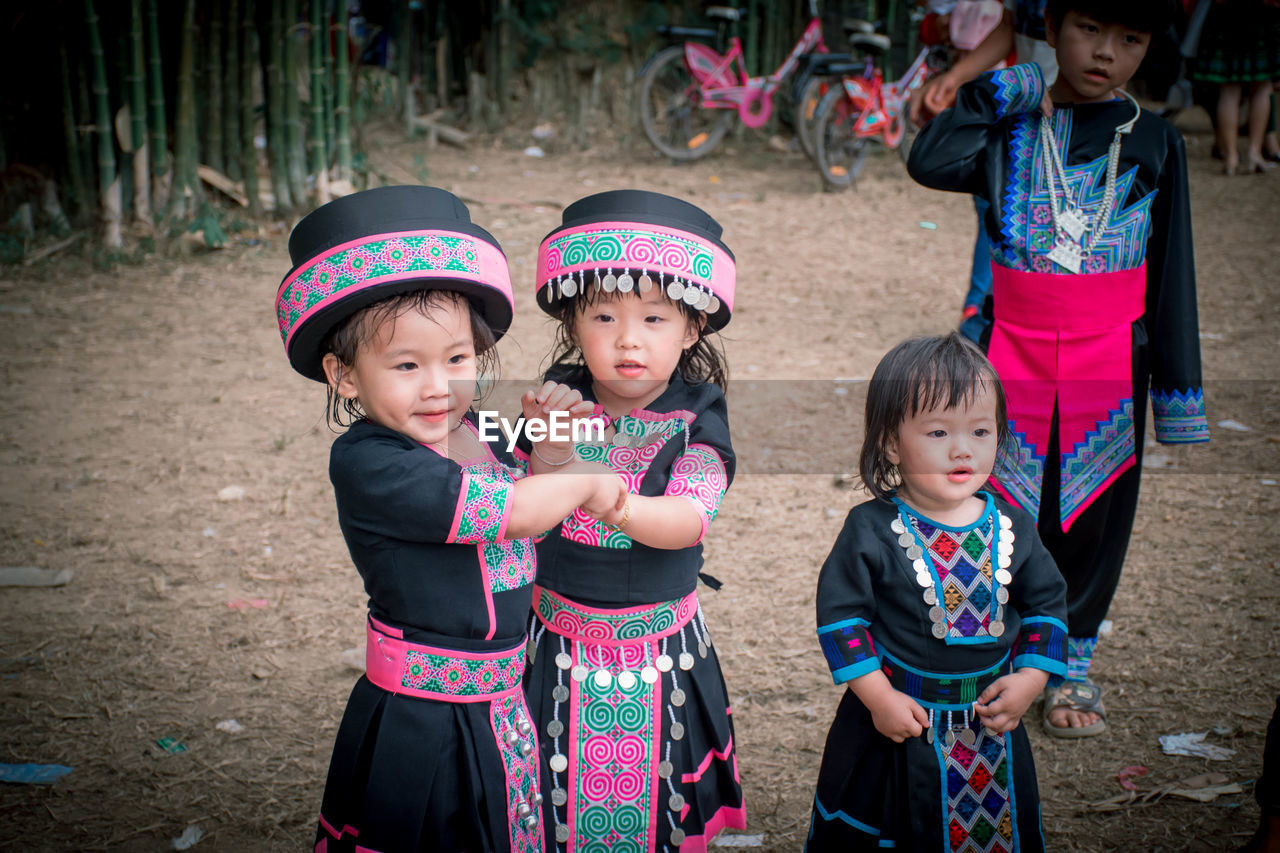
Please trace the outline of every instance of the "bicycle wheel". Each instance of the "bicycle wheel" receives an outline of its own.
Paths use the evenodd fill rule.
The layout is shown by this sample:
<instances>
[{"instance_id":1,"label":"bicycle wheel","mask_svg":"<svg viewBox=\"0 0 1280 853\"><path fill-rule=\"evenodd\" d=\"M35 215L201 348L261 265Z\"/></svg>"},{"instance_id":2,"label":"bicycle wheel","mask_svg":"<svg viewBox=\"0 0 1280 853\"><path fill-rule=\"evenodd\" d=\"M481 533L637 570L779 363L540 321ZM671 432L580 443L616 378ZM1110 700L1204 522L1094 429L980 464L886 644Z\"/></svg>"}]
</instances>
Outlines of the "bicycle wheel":
<instances>
[{"instance_id":1,"label":"bicycle wheel","mask_svg":"<svg viewBox=\"0 0 1280 853\"><path fill-rule=\"evenodd\" d=\"M841 85L832 87L823 98L819 108L814 130L815 160L826 190L842 190L848 187L861 171L867 153L868 139L856 136L855 127L862 114L861 110L854 107Z\"/></svg>"},{"instance_id":2,"label":"bicycle wheel","mask_svg":"<svg viewBox=\"0 0 1280 853\"><path fill-rule=\"evenodd\" d=\"M664 49L657 54L640 80L639 105L641 123L647 139L662 153L676 160L693 160L710 153L722 140L733 117L729 111L703 109L698 102L697 86L685 63L683 45L675 45Z\"/></svg>"},{"instance_id":3,"label":"bicycle wheel","mask_svg":"<svg viewBox=\"0 0 1280 853\"><path fill-rule=\"evenodd\" d=\"M822 97L832 84L829 80L814 76L805 85L796 104L796 116L795 127L802 149L810 159L814 159L815 155L814 129Z\"/></svg>"}]
</instances>

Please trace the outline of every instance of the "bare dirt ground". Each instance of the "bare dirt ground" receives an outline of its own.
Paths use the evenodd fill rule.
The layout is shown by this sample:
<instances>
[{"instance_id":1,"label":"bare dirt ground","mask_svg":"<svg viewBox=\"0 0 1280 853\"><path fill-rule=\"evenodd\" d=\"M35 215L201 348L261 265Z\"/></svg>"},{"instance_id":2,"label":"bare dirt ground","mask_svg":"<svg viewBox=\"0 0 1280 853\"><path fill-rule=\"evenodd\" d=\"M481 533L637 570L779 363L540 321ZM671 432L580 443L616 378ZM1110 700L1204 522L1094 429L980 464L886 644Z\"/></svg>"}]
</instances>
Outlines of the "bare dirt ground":
<instances>
[{"instance_id":1,"label":"bare dirt ground","mask_svg":"<svg viewBox=\"0 0 1280 853\"><path fill-rule=\"evenodd\" d=\"M0 849L162 851L192 823L204 832L198 851L301 850L310 842L335 728L356 673L339 656L362 642L364 598L336 525L325 465L332 434L322 425L323 391L289 371L276 331L271 300L289 264L281 226L224 251L95 270L86 258L62 257L24 272L0 271L0 365L10 413L0 427L0 565L74 569L71 585L57 589L6 589L0 599L0 739L3 762L61 763L76 768L53 786L0 786ZM507 379L533 379L551 335L530 297L536 243L559 219L558 205L607 187L644 187L690 198L721 220L739 263L739 297L727 344L735 385L729 397L743 468L709 537L707 570L726 585L703 596L733 699L751 833L773 852L801 849L823 740L838 698L814 638L815 576L849 506L863 498L834 478L852 467L861 436L857 402L832 409L810 399L822 385L767 381L866 377L883 351L907 335L947 330L957 318L974 231L969 200L916 187L893 154L873 158L855 192L828 196L803 156L777 152L750 135L704 163L673 168L639 146L524 156L521 135L466 152L423 152L388 131L373 158L392 182L432 182L470 198L473 216L504 242L518 291L517 321L501 352ZM1037 705L1028 716L1040 776L1046 841L1056 850L1233 850L1258 819L1250 782L1259 774L1264 728L1280 685L1277 649L1279 618L1280 392L1275 356L1280 175L1225 179L1209 156L1207 122L1187 117L1204 356L1212 423L1231 418L1251 431L1216 428L1210 446L1151 450L1133 547L1094 672L1107 692L1112 726L1106 735L1073 744L1041 735ZM1101 814L1085 806L1122 793L1114 774L1130 765L1146 765L1145 788L1213 770L1246 787L1209 803L1172 798ZM1158 734L1229 727L1216 741L1236 751L1230 760L1213 762L1162 755ZM794 461L807 446L824 449L822 460ZM156 743L169 736L186 746L172 755ZM214 728L231 717L244 726L238 734ZM230 485L244 488L241 500L218 499Z\"/></svg>"}]
</instances>

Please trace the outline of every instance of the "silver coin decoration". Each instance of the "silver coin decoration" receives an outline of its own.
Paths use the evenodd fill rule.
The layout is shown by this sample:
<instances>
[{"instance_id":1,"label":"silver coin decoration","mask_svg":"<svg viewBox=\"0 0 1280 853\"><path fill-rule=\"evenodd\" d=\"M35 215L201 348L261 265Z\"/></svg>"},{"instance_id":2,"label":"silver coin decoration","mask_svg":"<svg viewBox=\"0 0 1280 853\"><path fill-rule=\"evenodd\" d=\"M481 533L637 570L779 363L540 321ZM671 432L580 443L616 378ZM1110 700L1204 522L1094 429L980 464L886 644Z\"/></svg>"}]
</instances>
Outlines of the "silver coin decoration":
<instances>
[{"instance_id":1,"label":"silver coin decoration","mask_svg":"<svg viewBox=\"0 0 1280 853\"><path fill-rule=\"evenodd\" d=\"M686 288L682 297L685 304L692 307L698 302L701 295L701 291L695 288Z\"/></svg>"},{"instance_id":2,"label":"silver coin decoration","mask_svg":"<svg viewBox=\"0 0 1280 853\"><path fill-rule=\"evenodd\" d=\"M985 734L989 737L994 738L999 737L999 732L991 728L984 725L983 727Z\"/></svg>"},{"instance_id":3,"label":"silver coin decoration","mask_svg":"<svg viewBox=\"0 0 1280 853\"><path fill-rule=\"evenodd\" d=\"M671 831L670 840L672 844L678 847L682 845L686 837L686 833L682 829L676 828Z\"/></svg>"},{"instance_id":4,"label":"silver coin decoration","mask_svg":"<svg viewBox=\"0 0 1280 853\"><path fill-rule=\"evenodd\" d=\"M691 670L694 664L694 659L692 655L686 652L679 654L678 663L680 669L686 671Z\"/></svg>"},{"instance_id":5,"label":"silver coin decoration","mask_svg":"<svg viewBox=\"0 0 1280 853\"><path fill-rule=\"evenodd\" d=\"M1005 556L1011 556L1013 552L1013 548L1012 543L1008 543L1002 539L998 544L997 548L998 554Z\"/></svg>"},{"instance_id":6,"label":"silver coin decoration","mask_svg":"<svg viewBox=\"0 0 1280 853\"><path fill-rule=\"evenodd\" d=\"M565 755L558 753L550 757L549 766L552 771L559 773L563 772L567 769L568 761Z\"/></svg>"},{"instance_id":7,"label":"silver coin decoration","mask_svg":"<svg viewBox=\"0 0 1280 853\"><path fill-rule=\"evenodd\" d=\"M676 812L680 812L683 808L685 804L685 799L680 793L673 793L668 800L668 806L671 811Z\"/></svg>"},{"instance_id":8,"label":"silver coin decoration","mask_svg":"<svg viewBox=\"0 0 1280 853\"><path fill-rule=\"evenodd\" d=\"M652 289L653 285L653 281L648 274L642 274L637 281L637 286L640 293L645 294L649 293Z\"/></svg>"},{"instance_id":9,"label":"silver coin decoration","mask_svg":"<svg viewBox=\"0 0 1280 853\"><path fill-rule=\"evenodd\" d=\"M1006 555L1000 555L998 559L998 564L1001 569L1006 569L1010 568L1011 564L1011 558Z\"/></svg>"},{"instance_id":10,"label":"silver coin decoration","mask_svg":"<svg viewBox=\"0 0 1280 853\"><path fill-rule=\"evenodd\" d=\"M707 645L700 641L697 645L697 650L700 657L704 659L706 658L708 653L708 649ZM708 640L710 639L708 636Z\"/></svg>"},{"instance_id":11,"label":"silver coin decoration","mask_svg":"<svg viewBox=\"0 0 1280 853\"><path fill-rule=\"evenodd\" d=\"M923 591L923 600L930 605L937 605L937 596L935 588L930 586Z\"/></svg>"},{"instance_id":12,"label":"silver coin decoration","mask_svg":"<svg viewBox=\"0 0 1280 853\"><path fill-rule=\"evenodd\" d=\"M658 769L658 775L662 778L666 779L671 777L674 771L673 763L667 760L659 762Z\"/></svg>"},{"instance_id":13,"label":"silver coin decoration","mask_svg":"<svg viewBox=\"0 0 1280 853\"><path fill-rule=\"evenodd\" d=\"M588 675L588 670L586 666L579 664L572 667L570 674L573 680L580 683L585 680Z\"/></svg>"},{"instance_id":14,"label":"silver coin decoration","mask_svg":"<svg viewBox=\"0 0 1280 853\"><path fill-rule=\"evenodd\" d=\"M915 543L913 535L909 532L905 532L899 535L898 540L899 545L905 549Z\"/></svg>"},{"instance_id":15,"label":"silver coin decoration","mask_svg":"<svg viewBox=\"0 0 1280 853\"><path fill-rule=\"evenodd\" d=\"M946 626L940 622L936 622L932 624L931 632L934 637L940 639L944 638L947 632Z\"/></svg>"},{"instance_id":16,"label":"silver coin decoration","mask_svg":"<svg viewBox=\"0 0 1280 853\"><path fill-rule=\"evenodd\" d=\"M686 700L686 694L681 688L675 688L670 695L670 703L674 706L679 707L683 706Z\"/></svg>"},{"instance_id":17,"label":"silver coin decoration","mask_svg":"<svg viewBox=\"0 0 1280 853\"><path fill-rule=\"evenodd\" d=\"M535 830L537 828L539 820L537 814L531 814L524 822L524 826L526 830L531 831Z\"/></svg>"},{"instance_id":18,"label":"silver coin decoration","mask_svg":"<svg viewBox=\"0 0 1280 853\"><path fill-rule=\"evenodd\" d=\"M576 281L571 277L561 282L561 291L563 296L568 297L572 297L577 293L578 287Z\"/></svg>"},{"instance_id":19,"label":"silver coin decoration","mask_svg":"<svg viewBox=\"0 0 1280 853\"><path fill-rule=\"evenodd\" d=\"M933 744L935 739L935 728L931 725L927 730L927 741L929 744Z\"/></svg>"},{"instance_id":20,"label":"silver coin decoration","mask_svg":"<svg viewBox=\"0 0 1280 853\"><path fill-rule=\"evenodd\" d=\"M915 572L928 574L928 565L922 557L914 559L912 565Z\"/></svg>"},{"instance_id":21,"label":"silver coin decoration","mask_svg":"<svg viewBox=\"0 0 1280 853\"><path fill-rule=\"evenodd\" d=\"M570 831L568 826L564 824L556 825L555 835L557 843L564 843L568 842L570 835Z\"/></svg>"},{"instance_id":22,"label":"silver coin decoration","mask_svg":"<svg viewBox=\"0 0 1280 853\"><path fill-rule=\"evenodd\" d=\"M569 701L570 693L569 688L564 685L558 685L552 689L552 697L554 701L561 702Z\"/></svg>"},{"instance_id":23,"label":"silver coin decoration","mask_svg":"<svg viewBox=\"0 0 1280 853\"><path fill-rule=\"evenodd\" d=\"M994 620L989 623L988 630L989 634L993 637L1001 637L1005 631L1005 626L1002 620Z\"/></svg>"},{"instance_id":24,"label":"silver coin decoration","mask_svg":"<svg viewBox=\"0 0 1280 853\"><path fill-rule=\"evenodd\" d=\"M916 581L919 586L927 588L933 586L932 577L926 572L921 572L916 575Z\"/></svg>"},{"instance_id":25,"label":"silver coin decoration","mask_svg":"<svg viewBox=\"0 0 1280 853\"><path fill-rule=\"evenodd\" d=\"M696 303L694 304L694 308L700 311L706 311L710 303L711 298L709 294L705 292L701 292Z\"/></svg>"},{"instance_id":26,"label":"silver coin decoration","mask_svg":"<svg viewBox=\"0 0 1280 853\"><path fill-rule=\"evenodd\" d=\"M552 738L559 737L564 731L564 725L560 720L554 719L549 721L546 728L548 736Z\"/></svg>"},{"instance_id":27,"label":"silver coin decoration","mask_svg":"<svg viewBox=\"0 0 1280 853\"><path fill-rule=\"evenodd\" d=\"M899 536L906 532L906 529L900 517L896 517L890 522L890 527L893 533Z\"/></svg>"},{"instance_id":28,"label":"silver coin decoration","mask_svg":"<svg viewBox=\"0 0 1280 853\"><path fill-rule=\"evenodd\" d=\"M683 724L679 722L675 722L671 724L670 735L673 740L680 741L684 736L685 732L685 728Z\"/></svg>"},{"instance_id":29,"label":"silver coin decoration","mask_svg":"<svg viewBox=\"0 0 1280 853\"><path fill-rule=\"evenodd\" d=\"M673 659L668 655L664 653L659 655L655 661L655 665L658 670L665 673L671 671L674 665Z\"/></svg>"},{"instance_id":30,"label":"silver coin decoration","mask_svg":"<svg viewBox=\"0 0 1280 853\"><path fill-rule=\"evenodd\" d=\"M630 293L635 286L635 282L632 276L625 272L617 278L617 290L622 293Z\"/></svg>"},{"instance_id":31,"label":"silver coin decoration","mask_svg":"<svg viewBox=\"0 0 1280 853\"><path fill-rule=\"evenodd\" d=\"M954 745L956 739L954 732L949 729L946 733L945 738L945 744L947 749L950 750Z\"/></svg>"},{"instance_id":32,"label":"silver coin decoration","mask_svg":"<svg viewBox=\"0 0 1280 853\"><path fill-rule=\"evenodd\" d=\"M707 313L714 314L719 312L721 306L721 302L716 296L712 295L709 302L707 309L706 308Z\"/></svg>"},{"instance_id":33,"label":"silver coin decoration","mask_svg":"<svg viewBox=\"0 0 1280 853\"><path fill-rule=\"evenodd\" d=\"M505 734L503 739L507 746L514 747L519 740L518 734L514 731L509 730Z\"/></svg>"},{"instance_id":34,"label":"silver coin decoration","mask_svg":"<svg viewBox=\"0 0 1280 853\"><path fill-rule=\"evenodd\" d=\"M973 747L977 739L974 730L970 728L966 728L961 731L960 738L961 742L969 747Z\"/></svg>"},{"instance_id":35,"label":"silver coin decoration","mask_svg":"<svg viewBox=\"0 0 1280 853\"><path fill-rule=\"evenodd\" d=\"M648 684L653 684L657 682L660 676L657 669L651 665L645 665L641 670L640 676L642 681Z\"/></svg>"},{"instance_id":36,"label":"silver coin decoration","mask_svg":"<svg viewBox=\"0 0 1280 853\"><path fill-rule=\"evenodd\" d=\"M533 662L536 656L537 644L531 637L526 645L526 652L529 663Z\"/></svg>"},{"instance_id":37,"label":"silver coin decoration","mask_svg":"<svg viewBox=\"0 0 1280 853\"><path fill-rule=\"evenodd\" d=\"M522 735L527 737L532 731L532 725L526 720L521 719L517 725L517 731Z\"/></svg>"},{"instance_id":38,"label":"silver coin decoration","mask_svg":"<svg viewBox=\"0 0 1280 853\"><path fill-rule=\"evenodd\" d=\"M913 561L923 558L923 551L919 545L913 543L906 548L906 556Z\"/></svg>"},{"instance_id":39,"label":"silver coin decoration","mask_svg":"<svg viewBox=\"0 0 1280 853\"><path fill-rule=\"evenodd\" d=\"M1011 530L1013 526L1012 519L1008 516L1001 514L999 518L999 525L1004 530Z\"/></svg>"},{"instance_id":40,"label":"silver coin decoration","mask_svg":"<svg viewBox=\"0 0 1280 853\"><path fill-rule=\"evenodd\" d=\"M928 614L930 621L935 623L942 622L945 616L945 614L942 608L936 605L931 607Z\"/></svg>"},{"instance_id":41,"label":"silver coin decoration","mask_svg":"<svg viewBox=\"0 0 1280 853\"><path fill-rule=\"evenodd\" d=\"M1013 577L1006 567L1001 567L995 571L995 580L1002 585L1006 585L1010 583Z\"/></svg>"},{"instance_id":42,"label":"silver coin decoration","mask_svg":"<svg viewBox=\"0 0 1280 853\"><path fill-rule=\"evenodd\" d=\"M611 673L603 669L597 671L594 676L594 682L597 688L604 690L609 688L612 684L613 679Z\"/></svg>"},{"instance_id":43,"label":"silver coin decoration","mask_svg":"<svg viewBox=\"0 0 1280 853\"><path fill-rule=\"evenodd\" d=\"M555 663L558 668L562 670L568 670L572 665L572 659L567 653L561 652L556 655Z\"/></svg>"},{"instance_id":44,"label":"silver coin decoration","mask_svg":"<svg viewBox=\"0 0 1280 853\"><path fill-rule=\"evenodd\" d=\"M626 691L630 691L637 684L637 679L634 673L624 670L617 677L618 684L620 688Z\"/></svg>"},{"instance_id":45,"label":"silver coin decoration","mask_svg":"<svg viewBox=\"0 0 1280 853\"><path fill-rule=\"evenodd\" d=\"M668 297L673 301L678 301L682 299L685 289L683 284L677 279L667 285L666 292Z\"/></svg>"},{"instance_id":46,"label":"silver coin decoration","mask_svg":"<svg viewBox=\"0 0 1280 853\"><path fill-rule=\"evenodd\" d=\"M534 748L532 743L528 741L523 741L519 747L519 751L522 756L526 758L533 753Z\"/></svg>"},{"instance_id":47,"label":"silver coin decoration","mask_svg":"<svg viewBox=\"0 0 1280 853\"><path fill-rule=\"evenodd\" d=\"M610 272L603 277L602 286L605 292L610 293L614 292L617 286L617 277Z\"/></svg>"},{"instance_id":48,"label":"silver coin decoration","mask_svg":"<svg viewBox=\"0 0 1280 853\"><path fill-rule=\"evenodd\" d=\"M998 587L995 593L995 597L998 603L1002 605L1008 603L1009 595L1007 588L1003 587Z\"/></svg>"}]
</instances>

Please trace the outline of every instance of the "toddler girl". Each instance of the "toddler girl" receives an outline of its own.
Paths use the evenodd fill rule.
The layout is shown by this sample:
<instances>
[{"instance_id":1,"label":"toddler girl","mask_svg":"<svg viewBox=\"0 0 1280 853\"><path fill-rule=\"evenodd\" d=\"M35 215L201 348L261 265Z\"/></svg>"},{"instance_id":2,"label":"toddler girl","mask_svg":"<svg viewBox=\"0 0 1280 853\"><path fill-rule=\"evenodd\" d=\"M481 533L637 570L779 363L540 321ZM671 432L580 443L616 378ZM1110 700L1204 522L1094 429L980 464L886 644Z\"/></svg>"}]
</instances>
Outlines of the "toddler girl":
<instances>
[{"instance_id":1,"label":"toddler girl","mask_svg":"<svg viewBox=\"0 0 1280 853\"><path fill-rule=\"evenodd\" d=\"M545 839L537 740L520 687L535 560L531 539L576 507L603 514L626 497L618 475L577 466L576 475L520 478L478 438L470 408L479 373L493 358L493 343L511 324L512 300L506 260L492 235L471 223L465 205L446 191L425 187L387 187L352 195L321 207L300 221L289 238L293 268L277 292L277 314L290 362L302 375L329 384L329 421L351 425L333 444L329 463L341 529L369 597L365 675L355 684L337 735L317 831L316 853L344 850L542 851ZM572 408L578 394L545 386L525 409Z\"/></svg>"},{"instance_id":2,"label":"toddler girl","mask_svg":"<svg viewBox=\"0 0 1280 853\"><path fill-rule=\"evenodd\" d=\"M1065 584L1036 533L1032 517L981 490L993 467L998 443L1006 427L1003 391L991 365L975 346L955 332L945 337L912 339L886 354L869 383L860 476L875 498L852 509L820 575L817 593L818 637L836 682L848 684L828 736L817 787L807 850L874 850L886 847L915 850L1041 850L1038 797L1029 743L1020 719L1052 673L1065 673Z\"/></svg>"},{"instance_id":3,"label":"toddler girl","mask_svg":"<svg viewBox=\"0 0 1280 853\"><path fill-rule=\"evenodd\" d=\"M736 269L717 222L690 203L655 193L622 189L581 199L564 210L563 223L544 240L538 253L538 303L560 322L560 343L547 378L580 391L607 426L607 443L578 446L578 456L607 465L625 479L632 494L620 510L604 513L599 521L577 510L538 543L539 571L530 641L534 646L526 689L551 772L542 785L554 808L554 850L567 851L604 849L701 851L721 828L746 826L726 689L695 590L702 561L700 544L734 472L724 396L725 367L709 336L730 320ZM530 461L535 472L573 458L548 450Z\"/></svg>"}]
</instances>

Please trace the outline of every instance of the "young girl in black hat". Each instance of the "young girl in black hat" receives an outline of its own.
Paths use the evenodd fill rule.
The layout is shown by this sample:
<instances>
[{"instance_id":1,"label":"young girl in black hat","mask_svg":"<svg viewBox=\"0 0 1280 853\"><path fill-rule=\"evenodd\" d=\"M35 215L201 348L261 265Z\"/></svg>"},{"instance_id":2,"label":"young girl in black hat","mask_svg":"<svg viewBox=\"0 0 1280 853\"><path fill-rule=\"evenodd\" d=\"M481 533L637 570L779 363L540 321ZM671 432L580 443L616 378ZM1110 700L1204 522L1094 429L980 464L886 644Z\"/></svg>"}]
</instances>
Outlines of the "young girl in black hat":
<instances>
[{"instance_id":1,"label":"young girl in black hat","mask_svg":"<svg viewBox=\"0 0 1280 853\"><path fill-rule=\"evenodd\" d=\"M301 220L290 237L291 270L278 291L279 326L291 363L303 376L328 383L330 422L350 426L332 445L330 467L341 528L369 597L365 672L352 691L337 735L317 831L316 851L542 851L545 843L537 737L521 688L535 557L531 537L577 508L601 515L620 505L627 492L619 477L599 466L564 466L560 476L521 477L478 436L471 407L478 376L494 365L493 344L511 324L512 302L507 262L494 238L470 221L466 207L450 193L429 187L388 187L355 194L325 205ZM546 386L525 398L526 414L576 410L581 396L563 387Z\"/></svg>"},{"instance_id":2,"label":"young girl in black hat","mask_svg":"<svg viewBox=\"0 0 1280 853\"><path fill-rule=\"evenodd\" d=\"M565 208L562 225L545 238L538 253L537 302L560 323L559 344L546 378L579 391L607 426L607 443L578 445L576 457L603 463L624 477L631 492L625 504L597 519L576 510L538 543L538 586L530 629L532 653L526 689L550 768L542 789L554 806L554 850L702 851L721 828L746 826L726 688L695 591L702 562L701 542L735 471L724 397L725 367L712 335L728 321L733 302L736 265L713 218L691 204L656 193L626 190L592 195ZM531 459L534 472L574 458L568 451L556 458Z\"/></svg>"},{"instance_id":3,"label":"young girl in black hat","mask_svg":"<svg viewBox=\"0 0 1280 853\"><path fill-rule=\"evenodd\" d=\"M1065 584L1037 535L1033 517L982 489L994 465L998 443L1007 430L1004 392L991 364L975 346L955 332L948 336L907 340L885 355L869 381L860 476L874 498L853 508L820 573L816 599L819 640L836 684L848 684L829 733L817 785L807 851L898 850L1003 853L1042 850L1036 777L1022 716L1051 675L1066 673Z\"/></svg>"}]
</instances>

